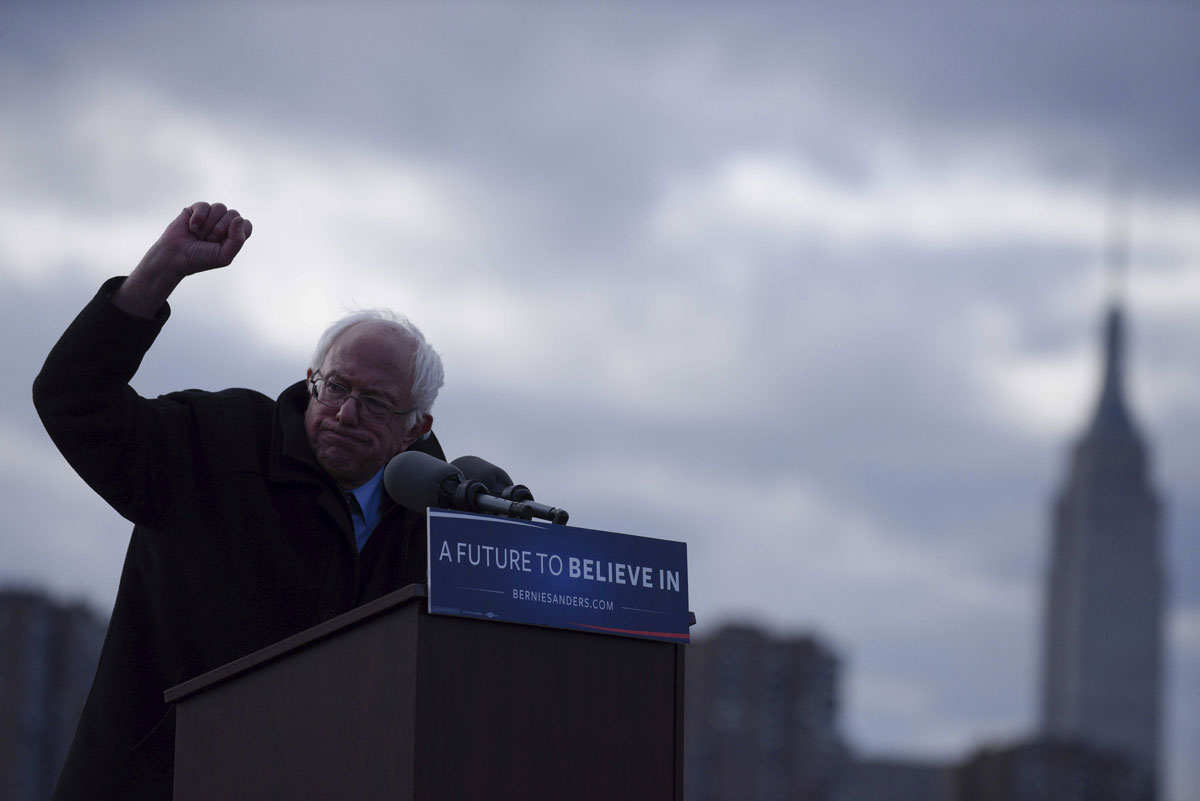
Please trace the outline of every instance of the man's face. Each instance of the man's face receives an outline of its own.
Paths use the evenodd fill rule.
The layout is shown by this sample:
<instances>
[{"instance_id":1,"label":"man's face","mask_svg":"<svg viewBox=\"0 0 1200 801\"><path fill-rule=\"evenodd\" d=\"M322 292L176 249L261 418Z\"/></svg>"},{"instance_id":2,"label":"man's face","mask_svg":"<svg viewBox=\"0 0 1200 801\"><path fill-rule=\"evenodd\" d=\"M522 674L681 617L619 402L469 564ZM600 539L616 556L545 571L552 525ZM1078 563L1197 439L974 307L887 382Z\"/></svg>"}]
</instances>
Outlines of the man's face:
<instances>
[{"instance_id":1,"label":"man's face","mask_svg":"<svg viewBox=\"0 0 1200 801\"><path fill-rule=\"evenodd\" d=\"M395 455L406 448L430 427L432 420L428 415L413 428L404 429L404 416L394 415L391 422L378 423L362 419L357 395L371 395L384 400L398 410L410 409L412 344L394 329L378 323L364 322L351 327L336 339L320 368L320 375L355 391L339 408L323 405L311 397L305 414L305 427L309 442L318 462L344 490L364 484Z\"/></svg>"}]
</instances>

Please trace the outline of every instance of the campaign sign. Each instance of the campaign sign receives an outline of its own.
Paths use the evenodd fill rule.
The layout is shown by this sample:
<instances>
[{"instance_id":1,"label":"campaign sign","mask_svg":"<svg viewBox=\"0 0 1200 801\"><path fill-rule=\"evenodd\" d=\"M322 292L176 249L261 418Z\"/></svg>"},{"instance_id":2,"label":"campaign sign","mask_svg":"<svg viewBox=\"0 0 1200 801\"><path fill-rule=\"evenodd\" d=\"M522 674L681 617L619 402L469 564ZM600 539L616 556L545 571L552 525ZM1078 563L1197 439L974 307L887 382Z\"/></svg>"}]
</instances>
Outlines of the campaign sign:
<instances>
[{"instance_id":1,"label":"campaign sign","mask_svg":"<svg viewBox=\"0 0 1200 801\"><path fill-rule=\"evenodd\" d=\"M676 642L689 642L689 625L686 543L537 522L442 510L430 508L428 515L428 612Z\"/></svg>"}]
</instances>

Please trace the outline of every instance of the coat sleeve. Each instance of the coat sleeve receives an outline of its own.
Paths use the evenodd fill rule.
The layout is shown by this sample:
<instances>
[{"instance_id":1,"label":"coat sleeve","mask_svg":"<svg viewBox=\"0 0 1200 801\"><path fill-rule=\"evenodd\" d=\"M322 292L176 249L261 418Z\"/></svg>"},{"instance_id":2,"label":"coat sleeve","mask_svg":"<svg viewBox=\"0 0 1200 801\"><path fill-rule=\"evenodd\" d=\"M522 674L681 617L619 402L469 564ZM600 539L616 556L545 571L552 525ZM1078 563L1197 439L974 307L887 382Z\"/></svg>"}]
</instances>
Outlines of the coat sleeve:
<instances>
[{"instance_id":1,"label":"coat sleeve","mask_svg":"<svg viewBox=\"0 0 1200 801\"><path fill-rule=\"evenodd\" d=\"M108 298L123 278L110 279L70 325L49 354L33 386L34 404L50 437L76 472L120 514L136 524L158 528L184 510L184 488L194 485L196 427L189 404L167 397L151 400L140 397L128 384L170 314L167 304L152 321L131 315L116 307Z\"/></svg>"}]
</instances>

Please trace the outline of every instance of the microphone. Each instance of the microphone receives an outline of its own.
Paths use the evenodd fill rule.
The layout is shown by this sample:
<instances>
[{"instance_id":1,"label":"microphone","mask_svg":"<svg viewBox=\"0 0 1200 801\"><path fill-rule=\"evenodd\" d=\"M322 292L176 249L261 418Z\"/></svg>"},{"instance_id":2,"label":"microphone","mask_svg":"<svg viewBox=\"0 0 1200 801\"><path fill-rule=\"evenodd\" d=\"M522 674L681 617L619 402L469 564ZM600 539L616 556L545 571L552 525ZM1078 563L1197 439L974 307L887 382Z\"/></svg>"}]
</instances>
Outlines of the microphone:
<instances>
[{"instance_id":1,"label":"microphone","mask_svg":"<svg viewBox=\"0 0 1200 801\"><path fill-rule=\"evenodd\" d=\"M564 509L535 502L533 494L525 485L515 484L503 469L479 457L467 455L454 459L451 464L459 469L468 480L481 482L486 486L490 494L499 496L504 499L524 504L533 517L544 519L556 524L566 524L570 514Z\"/></svg>"},{"instance_id":2,"label":"microphone","mask_svg":"<svg viewBox=\"0 0 1200 801\"><path fill-rule=\"evenodd\" d=\"M488 494L484 483L467 479L458 467L419 451L405 451L393 457L384 470L384 486L390 497L397 503L406 508L423 511L429 507L476 512L527 519L533 516L527 505L515 499L504 499Z\"/></svg>"}]
</instances>

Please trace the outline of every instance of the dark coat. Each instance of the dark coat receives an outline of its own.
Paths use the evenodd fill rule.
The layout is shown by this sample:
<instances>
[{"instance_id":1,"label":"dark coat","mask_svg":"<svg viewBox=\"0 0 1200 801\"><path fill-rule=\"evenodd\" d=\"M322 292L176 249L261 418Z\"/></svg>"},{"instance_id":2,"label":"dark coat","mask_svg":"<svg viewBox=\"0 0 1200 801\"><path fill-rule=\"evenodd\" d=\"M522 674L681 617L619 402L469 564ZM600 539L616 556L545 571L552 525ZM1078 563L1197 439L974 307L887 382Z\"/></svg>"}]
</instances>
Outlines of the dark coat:
<instances>
[{"instance_id":1,"label":"dark coat","mask_svg":"<svg viewBox=\"0 0 1200 801\"><path fill-rule=\"evenodd\" d=\"M97 673L55 794L54 799L169 799L172 794L174 710L163 702L164 690L407 584L424 581L426 565L424 517L391 504L360 555L343 495L315 461L302 424L308 398L304 381L289 387L275 400L251 390L234 389L213 393L189 390L149 400L140 397L127 385L170 313L166 305L154 321L125 314L107 299L116 284L110 280L80 314L52 350L34 385L34 402L50 436L77 473L120 514L135 523ZM436 439L430 436L420 448L444 459Z\"/></svg>"}]
</instances>

